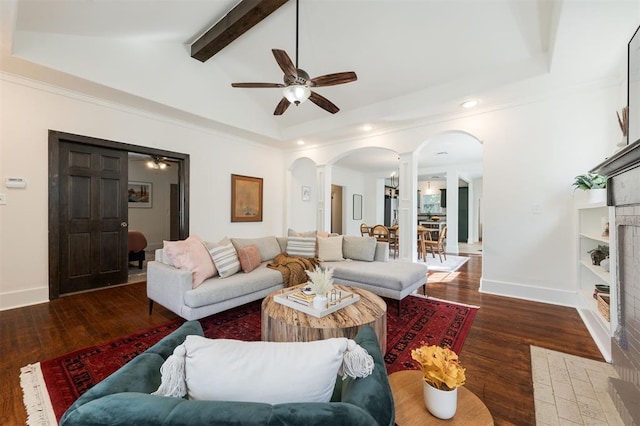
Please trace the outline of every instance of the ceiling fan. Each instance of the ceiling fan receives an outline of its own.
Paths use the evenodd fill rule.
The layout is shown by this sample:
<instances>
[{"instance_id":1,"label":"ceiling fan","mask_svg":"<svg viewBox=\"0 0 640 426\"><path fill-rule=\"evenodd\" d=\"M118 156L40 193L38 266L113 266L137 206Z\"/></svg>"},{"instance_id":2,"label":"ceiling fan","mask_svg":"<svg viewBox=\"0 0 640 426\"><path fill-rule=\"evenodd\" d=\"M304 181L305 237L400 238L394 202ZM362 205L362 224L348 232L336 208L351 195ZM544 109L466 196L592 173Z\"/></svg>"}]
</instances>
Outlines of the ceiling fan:
<instances>
[{"instance_id":1,"label":"ceiling fan","mask_svg":"<svg viewBox=\"0 0 640 426\"><path fill-rule=\"evenodd\" d=\"M156 155L150 155L133 153L129 153L129 156L135 161L144 161L147 168L163 170L171 166L170 162L174 161L167 157Z\"/></svg>"},{"instance_id":2,"label":"ceiling fan","mask_svg":"<svg viewBox=\"0 0 640 426\"><path fill-rule=\"evenodd\" d=\"M150 159L146 162L146 164L148 168L157 169L164 169L168 167L171 167L171 165L168 158L155 155L152 155Z\"/></svg>"},{"instance_id":3,"label":"ceiling fan","mask_svg":"<svg viewBox=\"0 0 640 426\"><path fill-rule=\"evenodd\" d=\"M336 73L319 76L314 78L310 78L308 73L298 67L298 0L296 2L296 63L294 64L287 53L283 50L277 49L272 49L275 59L284 74L283 78L284 84L280 83L232 83L232 87L241 88L283 88L283 97L277 105L274 111L274 115L282 115L292 103L298 105L308 99L325 110L333 114L337 113L339 109L337 106L326 98L311 90L311 88L337 85L352 82L357 80L357 75L354 71Z\"/></svg>"}]
</instances>

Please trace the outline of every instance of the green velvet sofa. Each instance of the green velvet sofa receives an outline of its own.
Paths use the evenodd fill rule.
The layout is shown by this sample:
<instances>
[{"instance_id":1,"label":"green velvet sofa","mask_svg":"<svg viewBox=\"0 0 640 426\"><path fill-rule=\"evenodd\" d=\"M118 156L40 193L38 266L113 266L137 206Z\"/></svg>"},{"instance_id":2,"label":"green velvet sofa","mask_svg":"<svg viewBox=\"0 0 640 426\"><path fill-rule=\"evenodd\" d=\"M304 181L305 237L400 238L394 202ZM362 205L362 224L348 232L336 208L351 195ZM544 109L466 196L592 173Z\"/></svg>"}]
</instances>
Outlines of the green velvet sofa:
<instances>
[{"instance_id":1,"label":"green velvet sofa","mask_svg":"<svg viewBox=\"0 0 640 426\"><path fill-rule=\"evenodd\" d=\"M60 422L60 426L127 425L216 425L220 426L233 425L294 425L317 426L335 425L354 426L393 426L395 418L394 405L382 354L373 328L363 327L354 339L372 355L375 363L373 374L363 379L337 379L332 399L330 403L302 403L270 404L227 401L198 401L149 395L158 388L161 379L159 370L166 358L173 353L174 348L183 343L187 335L204 335L200 323L196 321L189 321L81 396L64 414Z\"/></svg>"}]
</instances>

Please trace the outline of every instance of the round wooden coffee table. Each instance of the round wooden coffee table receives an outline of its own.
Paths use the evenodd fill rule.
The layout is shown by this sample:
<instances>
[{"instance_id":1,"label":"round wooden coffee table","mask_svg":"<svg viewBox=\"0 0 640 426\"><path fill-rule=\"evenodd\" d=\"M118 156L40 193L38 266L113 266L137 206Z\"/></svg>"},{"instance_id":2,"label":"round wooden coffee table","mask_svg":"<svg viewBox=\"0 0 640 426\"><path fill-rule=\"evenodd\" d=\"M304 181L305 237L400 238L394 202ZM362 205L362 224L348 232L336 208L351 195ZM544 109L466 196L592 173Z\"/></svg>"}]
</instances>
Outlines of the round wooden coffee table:
<instances>
[{"instance_id":1,"label":"round wooden coffee table","mask_svg":"<svg viewBox=\"0 0 640 426\"><path fill-rule=\"evenodd\" d=\"M360 300L337 311L318 318L274 301L273 296L291 290L291 288L276 291L265 298L262 303L262 313L261 336L263 341L278 341L299 342L319 340L335 337L342 337L353 338L361 326L368 325L374 329L381 347L382 353L386 353L386 335L387 331L386 304L382 298L368 291L358 288L335 285L337 289L349 291L360 295Z\"/></svg>"},{"instance_id":2,"label":"round wooden coffee table","mask_svg":"<svg viewBox=\"0 0 640 426\"><path fill-rule=\"evenodd\" d=\"M423 396L423 384L422 373L417 370L405 370L393 373L389 376L389 380L393 395L396 412L395 421L398 426L423 425L460 425L489 426L494 424L492 416L483 402L473 393L464 387L458 388L458 394L457 411L453 418L448 420L442 420L431 415L425 406Z\"/></svg>"}]
</instances>

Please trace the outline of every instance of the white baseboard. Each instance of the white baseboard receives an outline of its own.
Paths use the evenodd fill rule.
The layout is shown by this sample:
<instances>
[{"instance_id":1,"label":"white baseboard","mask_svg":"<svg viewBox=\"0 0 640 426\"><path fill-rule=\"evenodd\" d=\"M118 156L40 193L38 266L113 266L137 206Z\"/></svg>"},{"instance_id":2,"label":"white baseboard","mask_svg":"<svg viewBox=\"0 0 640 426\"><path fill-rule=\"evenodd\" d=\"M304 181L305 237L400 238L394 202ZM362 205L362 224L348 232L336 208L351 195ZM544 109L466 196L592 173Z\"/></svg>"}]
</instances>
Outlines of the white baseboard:
<instances>
[{"instance_id":1,"label":"white baseboard","mask_svg":"<svg viewBox=\"0 0 640 426\"><path fill-rule=\"evenodd\" d=\"M539 287L525 284L492 280L481 278L479 292L521 299L538 302L571 307L576 307L577 295L576 291L561 290Z\"/></svg>"},{"instance_id":2,"label":"white baseboard","mask_svg":"<svg viewBox=\"0 0 640 426\"><path fill-rule=\"evenodd\" d=\"M0 311L32 305L47 302L49 301L49 287L41 287L37 288L24 290L0 294Z\"/></svg>"}]
</instances>

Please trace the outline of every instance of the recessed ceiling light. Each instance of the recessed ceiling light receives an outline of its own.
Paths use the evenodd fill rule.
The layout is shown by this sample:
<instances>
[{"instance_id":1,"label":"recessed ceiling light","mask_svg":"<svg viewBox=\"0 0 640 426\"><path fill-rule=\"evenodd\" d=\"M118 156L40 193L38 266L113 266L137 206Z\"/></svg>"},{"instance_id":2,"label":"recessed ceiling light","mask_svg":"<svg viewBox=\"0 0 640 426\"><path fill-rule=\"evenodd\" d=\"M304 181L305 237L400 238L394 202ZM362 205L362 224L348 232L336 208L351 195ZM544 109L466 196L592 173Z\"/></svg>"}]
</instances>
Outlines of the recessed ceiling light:
<instances>
[{"instance_id":1,"label":"recessed ceiling light","mask_svg":"<svg viewBox=\"0 0 640 426\"><path fill-rule=\"evenodd\" d=\"M478 105L478 100L474 99L470 99L465 101L460 105L464 108L472 108Z\"/></svg>"},{"instance_id":2,"label":"recessed ceiling light","mask_svg":"<svg viewBox=\"0 0 640 426\"><path fill-rule=\"evenodd\" d=\"M362 130L367 131L371 131L373 128L373 126L369 124L366 124L362 126Z\"/></svg>"},{"instance_id":3,"label":"recessed ceiling light","mask_svg":"<svg viewBox=\"0 0 640 426\"><path fill-rule=\"evenodd\" d=\"M298 140L297 143L299 145L303 145L305 144L304 140Z\"/></svg>"}]
</instances>

